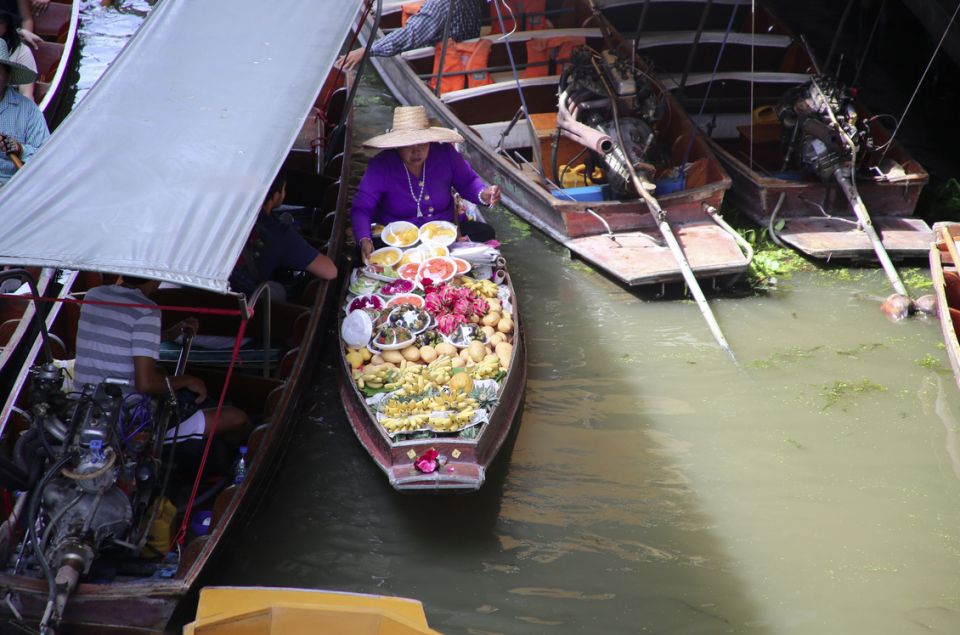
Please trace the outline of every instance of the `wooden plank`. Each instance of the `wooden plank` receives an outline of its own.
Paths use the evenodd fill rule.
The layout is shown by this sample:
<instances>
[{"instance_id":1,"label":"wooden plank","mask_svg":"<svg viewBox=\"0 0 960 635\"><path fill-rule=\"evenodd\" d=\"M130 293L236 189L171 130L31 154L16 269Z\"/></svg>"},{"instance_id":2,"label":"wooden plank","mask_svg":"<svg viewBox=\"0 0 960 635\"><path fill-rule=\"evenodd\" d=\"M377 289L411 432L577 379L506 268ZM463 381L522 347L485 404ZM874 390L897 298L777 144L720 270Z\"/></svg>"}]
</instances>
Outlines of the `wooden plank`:
<instances>
[{"instance_id":1,"label":"wooden plank","mask_svg":"<svg viewBox=\"0 0 960 635\"><path fill-rule=\"evenodd\" d=\"M779 236L783 241L809 255L820 258L842 258L873 259L874 253L869 239L865 233L849 222L821 217L790 218ZM880 234L884 246L891 256L908 257L922 257L926 255L933 236L929 227L924 221L914 218L886 217L874 217L874 225Z\"/></svg>"},{"instance_id":2,"label":"wooden plank","mask_svg":"<svg viewBox=\"0 0 960 635\"><path fill-rule=\"evenodd\" d=\"M677 281L681 280L681 271L669 249L661 240L656 227L649 230L616 234L616 241L603 234L570 240L567 245L576 255L627 284L636 285ZM714 223L697 222L693 223L670 223L694 272L703 275L716 275L742 273L749 264L733 237Z\"/></svg>"}]
</instances>

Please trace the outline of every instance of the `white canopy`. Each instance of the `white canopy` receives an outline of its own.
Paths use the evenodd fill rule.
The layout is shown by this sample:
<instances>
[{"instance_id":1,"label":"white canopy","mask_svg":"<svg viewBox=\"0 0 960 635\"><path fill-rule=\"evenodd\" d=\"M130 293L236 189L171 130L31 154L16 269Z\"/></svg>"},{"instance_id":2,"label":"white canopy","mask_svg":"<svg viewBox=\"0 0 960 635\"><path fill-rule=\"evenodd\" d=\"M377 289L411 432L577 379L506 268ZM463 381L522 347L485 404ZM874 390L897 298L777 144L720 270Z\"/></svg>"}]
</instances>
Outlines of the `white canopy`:
<instances>
[{"instance_id":1,"label":"white canopy","mask_svg":"<svg viewBox=\"0 0 960 635\"><path fill-rule=\"evenodd\" d=\"M308 114L356 16L360 0L163 0L93 89L44 146L0 192L0 264L52 266L136 275L219 291L227 291L227 279L251 229L266 192Z\"/></svg>"}]
</instances>

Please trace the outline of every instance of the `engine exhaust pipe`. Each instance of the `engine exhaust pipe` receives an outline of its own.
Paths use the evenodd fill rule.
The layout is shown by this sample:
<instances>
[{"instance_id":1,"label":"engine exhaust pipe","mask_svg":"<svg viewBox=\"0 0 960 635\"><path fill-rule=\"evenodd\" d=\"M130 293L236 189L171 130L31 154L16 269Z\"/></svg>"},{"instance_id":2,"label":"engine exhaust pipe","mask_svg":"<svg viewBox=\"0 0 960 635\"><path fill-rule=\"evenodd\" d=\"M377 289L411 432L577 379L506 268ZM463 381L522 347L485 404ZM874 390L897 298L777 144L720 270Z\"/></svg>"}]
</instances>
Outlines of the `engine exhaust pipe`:
<instances>
[{"instance_id":1,"label":"engine exhaust pipe","mask_svg":"<svg viewBox=\"0 0 960 635\"><path fill-rule=\"evenodd\" d=\"M558 128L563 136L598 153L605 155L613 151L614 147L613 139L608 135L592 128L576 120L576 105L571 110L566 90L560 95L558 107Z\"/></svg>"}]
</instances>

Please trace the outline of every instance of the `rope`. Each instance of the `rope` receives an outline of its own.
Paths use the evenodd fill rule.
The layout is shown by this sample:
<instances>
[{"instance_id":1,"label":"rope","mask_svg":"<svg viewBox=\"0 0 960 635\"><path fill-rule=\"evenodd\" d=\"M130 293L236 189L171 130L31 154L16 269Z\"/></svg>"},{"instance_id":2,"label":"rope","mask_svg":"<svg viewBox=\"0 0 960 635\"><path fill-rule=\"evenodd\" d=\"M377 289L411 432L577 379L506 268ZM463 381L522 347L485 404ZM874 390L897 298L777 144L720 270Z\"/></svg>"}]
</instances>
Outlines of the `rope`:
<instances>
[{"instance_id":1,"label":"rope","mask_svg":"<svg viewBox=\"0 0 960 635\"><path fill-rule=\"evenodd\" d=\"M0 298L5 298L23 300L31 300L35 302L56 302L68 304L107 306L133 308L158 309L162 311L183 312L190 312L200 314L228 316L242 316L240 309L224 309L167 305L123 303L91 300L83 300L72 298L57 298L29 295L0 294Z\"/></svg>"},{"instance_id":2,"label":"rope","mask_svg":"<svg viewBox=\"0 0 960 635\"><path fill-rule=\"evenodd\" d=\"M740 0L737 0L733 6L719 51L715 61L711 77L708 83L698 114L698 120L703 115L718 68L729 37L736 14L740 4ZM680 165L680 171L681 177L685 177L686 166L698 131L697 125L694 126Z\"/></svg>"},{"instance_id":3,"label":"rope","mask_svg":"<svg viewBox=\"0 0 960 635\"><path fill-rule=\"evenodd\" d=\"M880 162L885 158L887 153L892 145L893 140L896 136L913 102L916 97L923 82L943 44L950 29L960 10L960 4L959 2L945 29L938 43L905 108L896 127L891 136L887 146L880 158Z\"/></svg>"},{"instance_id":4,"label":"rope","mask_svg":"<svg viewBox=\"0 0 960 635\"><path fill-rule=\"evenodd\" d=\"M235 366L239 358L241 344L248 321L244 320L240 325L223 386L206 441L198 470L184 514L181 526L170 548L176 545L182 545L186 534L189 520L199 487L201 479L223 407L226 395Z\"/></svg>"}]
</instances>

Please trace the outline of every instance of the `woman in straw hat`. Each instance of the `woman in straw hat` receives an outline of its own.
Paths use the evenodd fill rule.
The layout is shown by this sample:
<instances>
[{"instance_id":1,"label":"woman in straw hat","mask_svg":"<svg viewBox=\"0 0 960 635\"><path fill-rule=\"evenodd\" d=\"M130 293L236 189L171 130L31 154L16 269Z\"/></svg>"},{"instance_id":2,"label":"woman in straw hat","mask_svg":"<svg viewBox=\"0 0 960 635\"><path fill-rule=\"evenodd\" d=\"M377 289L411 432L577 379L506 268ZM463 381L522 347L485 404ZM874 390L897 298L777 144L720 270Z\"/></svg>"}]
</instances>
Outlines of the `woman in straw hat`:
<instances>
[{"instance_id":1,"label":"woman in straw hat","mask_svg":"<svg viewBox=\"0 0 960 635\"><path fill-rule=\"evenodd\" d=\"M365 260L374 249L370 228L373 222L385 224L402 219L419 226L433 220L458 221L452 189L465 199L477 204L494 205L500 201L499 186L486 186L451 143L464 141L454 130L430 126L425 110L422 106L395 108L392 128L389 132L369 139L364 146L383 150L371 160L355 194L351 214L353 230ZM492 228L482 223L465 221L460 223L461 231L476 242L494 238Z\"/></svg>"}]
</instances>

